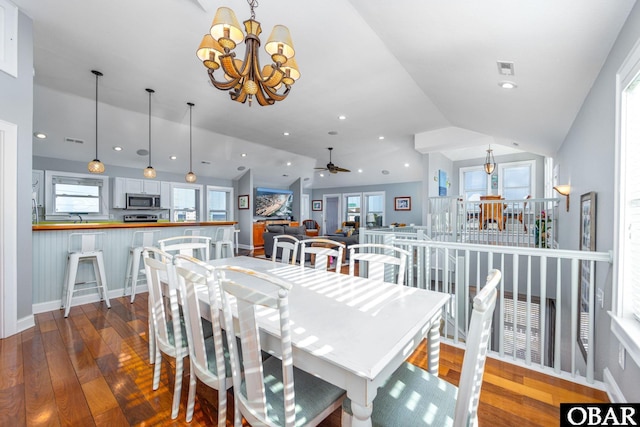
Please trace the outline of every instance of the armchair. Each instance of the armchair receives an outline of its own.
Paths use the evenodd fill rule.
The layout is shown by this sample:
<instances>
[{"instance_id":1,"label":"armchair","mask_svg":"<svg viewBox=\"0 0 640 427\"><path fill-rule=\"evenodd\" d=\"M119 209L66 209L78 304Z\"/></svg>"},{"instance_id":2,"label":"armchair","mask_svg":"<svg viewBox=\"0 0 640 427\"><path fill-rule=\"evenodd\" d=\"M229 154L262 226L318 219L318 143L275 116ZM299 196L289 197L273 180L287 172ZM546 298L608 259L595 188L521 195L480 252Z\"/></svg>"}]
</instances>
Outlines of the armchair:
<instances>
[{"instance_id":1,"label":"armchair","mask_svg":"<svg viewBox=\"0 0 640 427\"><path fill-rule=\"evenodd\" d=\"M307 219L302 222L302 223L305 228L305 234L308 236L319 236L320 232L320 227L318 223L314 220L312 219Z\"/></svg>"}]
</instances>

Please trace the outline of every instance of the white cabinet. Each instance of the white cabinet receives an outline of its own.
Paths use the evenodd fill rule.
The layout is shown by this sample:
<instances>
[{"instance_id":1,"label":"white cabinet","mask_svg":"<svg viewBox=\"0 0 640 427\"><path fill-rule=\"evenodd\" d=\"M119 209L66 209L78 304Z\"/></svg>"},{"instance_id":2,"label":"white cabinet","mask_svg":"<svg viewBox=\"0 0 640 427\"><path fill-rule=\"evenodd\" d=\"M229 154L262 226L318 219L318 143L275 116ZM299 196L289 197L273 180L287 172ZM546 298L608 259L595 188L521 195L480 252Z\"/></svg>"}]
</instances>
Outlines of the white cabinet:
<instances>
[{"instance_id":1,"label":"white cabinet","mask_svg":"<svg viewBox=\"0 0 640 427\"><path fill-rule=\"evenodd\" d=\"M159 181L140 179L126 178L126 192L134 194L161 194L161 182Z\"/></svg>"},{"instance_id":2,"label":"white cabinet","mask_svg":"<svg viewBox=\"0 0 640 427\"><path fill-rule=\"evenodd\" d=\"M171 184L172 183L163 181L159 183L161 184L161 190L159 193L161 197L160 200L162 209L171 209Z\"/></svg>"},{"instance_id":3,"label":"white cabinet","mask_svg":"<svg viewBox=\"0 0 640 427\"><path fill-rule=\"evenodd\" d=\"M126 209L126 193L139 194L148 194L161 195L161 208L166 209L170 209L170 183L166 182L132 178L127 178L118 177L113 178L112 191L112 204L111 208L116 209ZM166 196L164 194L165 188L165 184L167 185Z\"/></svg>"}]
</instances>

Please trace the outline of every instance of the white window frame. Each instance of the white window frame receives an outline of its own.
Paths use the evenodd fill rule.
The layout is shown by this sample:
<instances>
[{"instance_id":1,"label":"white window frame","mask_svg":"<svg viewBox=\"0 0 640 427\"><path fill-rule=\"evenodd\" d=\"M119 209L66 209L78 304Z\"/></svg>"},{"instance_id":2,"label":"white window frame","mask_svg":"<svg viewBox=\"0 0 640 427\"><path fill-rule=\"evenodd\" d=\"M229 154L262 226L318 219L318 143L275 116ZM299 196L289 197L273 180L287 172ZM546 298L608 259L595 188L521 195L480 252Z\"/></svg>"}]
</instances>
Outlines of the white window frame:
<instances>
[{"instance_id":1,"label":"white window frame","mask_svg":"<svg viewBox=\"0 0 640 427\"><path fill-rule=\"evenodd\" d=\"M461 167L459 170L459 191L461 195L466 194L466 189L464 185L465 182L464 177L465 172L471 172L482 171L487 177L487 185L485 189L487 194L491 194L491 182L490 175L486 174L483 166L473 166L471 167Z\"/></svg>"},{"instance_id":2,"label":"white window frame","mask_svg":"<svg viewBox=\"0 0 640 427\"><path fill-rule=\"evenodd\" d=\"M109 193L109 177L102 175L84 174L45 170L45 220L72 220L77 219L75 214L61 213L54 212L54 202L55 198L53 180L56 177L61 177L81 179L90 179L96 181L101 180L102 182L100 197L100 213L90 213L81 216L83 220L105 220L109 219Z\"/></svg>"},{"instance_id":3,"label":"white window frame","mask_svg":"<svg viewBox=\"0 0 640 427\"><path fill-rule=\"evenodd\" d=\"M225 192L227 201L227 221L234 221L234 213L235 209L234 200L234 192L233 187L227 187L207 185L206 188L206 214L204 220L209 221L209 213L210 209L209 202L209 192L212 191Z\"/></svg>"},{"instance_id":4,"label":"white window frame","mask_svg":"<svg viewBox=\"0 0 640 427\"><path fill-rule=\"evenodd\" d=\"M361 213L361 227L366 226L367 222L367 216L369 212L369 203L368 196L380 196L383 198L382 205L382 214L383 226L385 220L389 220L386 217L386 191L378 191L376 192L363 192L362 196L363 196L362 200Z\"/></svg>"},{"instance_id":5,"label":"white window frame","mask_svg":"<svg viewBox=\"0 0 640 427\"><path fill-rule=\"evenodd\" d=\"M535 160L529 160L523 161L513 162L498 164L498 194L504 194L504 181L505 183L504 175L505 169L526 166L530 167L529 195L535 198L536 192L536 164ZM489 188L491 183L489 178Z\"/></svg>"},{"instance_id":6,"label":"white window frame","mask_svg":"<svg viewBox=\"0 0 640 427\"><path fill-rule=\"evenodd\" d=\"M348 197L360 197L360 214L359 212L360 220L360 224L362 224L362 217L364 200L362 192L357 192L353 193L342 193L342 208L341 223L347 221L348 212Z\"/></svg>"},{"instance_id":7,"label":"white window frame","mask_svg":"<svg viewBox=\"0 0 640 427\"><path fill-rule=\"evenodd\" d=\"M196 222L200 222L203 221L203 208L204 210L203 201L203 185L198 184L178 183L171 183L171 204L170 215L171 221L173 221L174 215L174 189L193 189L198 190L197 197L198 204L197 213L197 217Z\"/></svg>"},{"instance_id":8,"label":"white window frame","mask_svg":"<svg viewBox=\"0 0 640 427\"><path fill-rule=\"evenodd\" d=\"M640 365L640 323L633 316L632 298L628 295L631 291L631 280L625 280L626 268L625 257L629 244L627 237L627 213L625 206L626 184L622 178L626 173L626 166L622 159L626 158L623 116L624 110L624 91L640 72L640 39L635 45L616 74L616 114L615 137L615 169L614 214L614 262L612 290L613 294L613 300L611 330L625 348L636 364Z\"/></svg>"}]
</instances>

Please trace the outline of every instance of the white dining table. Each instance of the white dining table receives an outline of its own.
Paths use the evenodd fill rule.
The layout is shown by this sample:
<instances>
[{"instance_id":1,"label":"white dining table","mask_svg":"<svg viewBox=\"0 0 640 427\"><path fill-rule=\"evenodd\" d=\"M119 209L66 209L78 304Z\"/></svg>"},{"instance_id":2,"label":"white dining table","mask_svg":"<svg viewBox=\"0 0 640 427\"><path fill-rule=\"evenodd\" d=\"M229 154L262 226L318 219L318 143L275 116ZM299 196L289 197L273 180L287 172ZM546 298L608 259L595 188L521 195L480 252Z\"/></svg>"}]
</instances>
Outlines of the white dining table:
<instances>
[{"instance_id":1,"label":"white dining table","mask_svg":"<svg viewBox=\"0 0 640 427\"><path fill-rule=\"evenodd\" d=\"M352 403L352 426L371 426L371 415L377 390L415 349L426 336L428 340L428 370L438 376L439 342L439 330L442 307L451 299L447 294L298 266L279 263L264 259L242 256L208 261L213 266L232 265L267 273L294 283L289 295L289 304L294 365L345 390ZM276 316L263 315L259 321L263 350L279 357L279 324ZM201 290L201 301L207 302L206 290Z\"/></svg>"}]
</instances>

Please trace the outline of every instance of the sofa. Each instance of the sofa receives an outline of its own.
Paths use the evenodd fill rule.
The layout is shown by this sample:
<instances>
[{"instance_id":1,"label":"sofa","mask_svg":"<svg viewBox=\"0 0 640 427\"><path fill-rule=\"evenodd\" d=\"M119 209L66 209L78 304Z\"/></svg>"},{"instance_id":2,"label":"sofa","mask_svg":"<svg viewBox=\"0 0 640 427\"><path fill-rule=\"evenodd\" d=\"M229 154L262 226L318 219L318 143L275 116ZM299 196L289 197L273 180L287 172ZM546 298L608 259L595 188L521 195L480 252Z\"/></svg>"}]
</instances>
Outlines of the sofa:
<instances>
[{"instance_id":1,"label":"sofa","mask_svg":"<svg viewBox=\"0 0 640 427\"><path fill-rule=\"evenodd\" d=\"M310 237L305 234L306 228L303 226L297 227L293 227L285 225L267 225L266 230L263 234L264 246L264 254L267 259L271 259L273 253L274 237L277 235L286 234L295 237L299 240L309 239ZM350 245L359 243L359 236L356 231L350 236L339 235L319 236L325 238L344 243L346 247L345 251L347 259L349 255L348 250ZM279 258L280 254L277 255Z\"/></svg>"}]
</instances>

